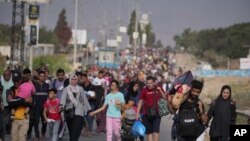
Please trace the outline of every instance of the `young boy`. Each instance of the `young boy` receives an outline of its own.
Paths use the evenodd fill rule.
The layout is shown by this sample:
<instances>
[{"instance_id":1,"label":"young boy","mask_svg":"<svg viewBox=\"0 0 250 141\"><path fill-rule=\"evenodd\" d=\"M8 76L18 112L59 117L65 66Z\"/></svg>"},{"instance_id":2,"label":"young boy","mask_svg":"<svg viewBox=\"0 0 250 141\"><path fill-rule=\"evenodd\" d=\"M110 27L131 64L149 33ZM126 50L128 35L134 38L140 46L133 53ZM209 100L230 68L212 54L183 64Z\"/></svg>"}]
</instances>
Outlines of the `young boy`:
<instances>
[{"instance_id":1,"label":"young boy","mask_svg":"<svg viewBox=\"0 0 250 141\"><path fill-rule=\"evenodd\" d=\"M60 115L61 109L59 108L60 102L61 101L57 98L56 93L57 95L57 90L55 88L51 88L50 90L49 88L49 97L46 101L44 105L44 112L43 114L46 122L48 122L49 130L50 140L53 141L57 141L58 139L58 132L60 124L61 118L61 113Z\"/></svg>"}]
</instances>

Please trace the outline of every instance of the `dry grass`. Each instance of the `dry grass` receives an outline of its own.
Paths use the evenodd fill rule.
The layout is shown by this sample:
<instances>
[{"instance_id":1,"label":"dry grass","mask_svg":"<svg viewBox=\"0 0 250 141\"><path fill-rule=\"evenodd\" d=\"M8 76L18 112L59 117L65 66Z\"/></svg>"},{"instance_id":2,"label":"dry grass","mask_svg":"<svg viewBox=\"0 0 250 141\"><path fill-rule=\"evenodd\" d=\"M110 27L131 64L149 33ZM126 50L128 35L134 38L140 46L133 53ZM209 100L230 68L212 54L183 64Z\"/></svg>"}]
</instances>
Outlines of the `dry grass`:
<instances>
[{"instance_id":1,"label":"dry grass","mask_svg":"<svg viewBox=\"0 0 250 141\"><path fill-rule=\"evenodd\" d=\"M237 108L240 109L250 109L250 84L250 78L244 77L210 77L204 79L204 88L202 92L201 98L203 99L205 104L210 104L212 100L216 98L218 96L223 85L230 85L232 89L232 96L237 102Z\"/></svg>"},{"instance_id":2,"label":"dry grass","mask_svg":"<svg viewBox=\"0 0 250 141\"><path fill-rule=\"evenodd\" d=\"M248 83L242 84L232 84L231 86L234 91L233 99L234 98L235 98L237 102L237 108L240 109L249 109L250 111L250 88L249 81Z\"/></svg>"}]
</instances>

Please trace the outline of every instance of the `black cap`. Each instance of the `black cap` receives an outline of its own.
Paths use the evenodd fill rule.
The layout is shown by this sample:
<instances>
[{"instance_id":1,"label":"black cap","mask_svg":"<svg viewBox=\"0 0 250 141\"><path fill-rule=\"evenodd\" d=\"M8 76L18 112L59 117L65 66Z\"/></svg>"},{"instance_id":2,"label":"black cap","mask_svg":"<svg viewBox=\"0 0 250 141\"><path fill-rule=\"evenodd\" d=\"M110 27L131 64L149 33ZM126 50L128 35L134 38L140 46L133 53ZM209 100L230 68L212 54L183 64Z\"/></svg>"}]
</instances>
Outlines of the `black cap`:
<instances>
[{"instance_id":1,"label":"black cap","mask_svg":"<svg viewBox=\"0 0 250 141\"><path fill-rule=\"evenodd\" d=\"M76 71L75 75L79 76L83 76L83 73L80 71Z\"/></svg>"},{"instance_id":2,"label":"black cap","mask_svg":"<svg viewBox=\"0 0 250 141\"><path fill-rule=\"evenodd\" d=\"M15 82L22 80L21 79L21 73L17 71L15 71L14 73L13 71L12 77L12 81Z\"/></svg>"},{"instance_id":3,"label":"black cap","mask_svg":"<svg viewBox=\"0 0 250 141\"><path fill-rule=\"evenodd\" d=\"M31 70L28 68L26 68L23 70L23 74L31 74Z\"/></svg>"}]
</instances>

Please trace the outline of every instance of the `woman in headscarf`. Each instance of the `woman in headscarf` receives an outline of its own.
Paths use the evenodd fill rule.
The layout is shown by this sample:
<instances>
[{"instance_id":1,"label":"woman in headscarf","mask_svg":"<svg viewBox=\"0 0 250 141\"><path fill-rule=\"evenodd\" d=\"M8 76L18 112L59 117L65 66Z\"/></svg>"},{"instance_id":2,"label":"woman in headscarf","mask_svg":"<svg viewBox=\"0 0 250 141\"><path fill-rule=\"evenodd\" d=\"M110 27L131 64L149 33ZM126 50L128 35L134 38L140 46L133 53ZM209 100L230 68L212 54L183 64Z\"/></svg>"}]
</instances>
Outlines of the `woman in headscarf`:
<instances>
[{"instance_id":1,"label":"woman in headscarf","mask_svg":"<svg viewBox=\"0 0 250 141\"><path fill-rule=\"evenodd\" d=\"M84 91L82 87L78 86L77 83L78 79L76 75L72 75L71 77L70 75L69 82L70 83L63 91L63 92L60 103L62 108L64 111L65 119L68 127L69 133L70 141L78 141L78 140L80 136L83 125L83 118L91 108L89 104L88 100Z\"/></svg>"},{"instance_id":2,"label":"woman in headscarf","mask_svg":"<svg viewBox=\"0 0 250 141\"><path fill-rule=\"evenodd\" d=\"M230 124L235 124L237 114L236 113L236 108L235 101L232 100L231 95L231 90L230 86L226 85L224 85L221 90L220 94L217 99L214 100L211 104L209 109L208 114L209 119L213 118L210 129L210 140L213 141L229 141L229 130Z\"/></svg>"}]
</instances>

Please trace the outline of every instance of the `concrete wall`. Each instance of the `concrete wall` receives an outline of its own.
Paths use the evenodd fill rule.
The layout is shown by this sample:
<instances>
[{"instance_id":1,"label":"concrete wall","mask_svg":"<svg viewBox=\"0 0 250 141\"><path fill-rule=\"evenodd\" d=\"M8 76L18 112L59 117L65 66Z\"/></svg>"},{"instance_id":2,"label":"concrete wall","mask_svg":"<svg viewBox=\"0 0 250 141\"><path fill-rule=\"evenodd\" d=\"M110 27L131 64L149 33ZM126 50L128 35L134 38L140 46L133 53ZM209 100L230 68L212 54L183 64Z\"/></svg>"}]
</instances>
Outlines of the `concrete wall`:
<instances>
[{"instance_id":1,"label":"concrete wall","mask_svg":"<svg viewBox=\"0 0 250 141\"><path fill-rule=\"evenodd\" d=\"M38 44L38 45L33 47L33 55L34 57L38 56L49 55L53 55L54 53L54 45L52 44ZM10 58L11 47L9 46L0 46L0 51L1 55L5 56L9 56ZM24 56L27 57L31 56L30 55L30 47L26 47L25 50ZM15 57L18 58L20 57L20 51L19 49L15 49Z\"/></svg>"},{"instance_id":2,"label":"concrete wall","mask_svg":"<svg viewBox=\"0 0 250 141\"><path fill-rule=\"evenodd\" d=\"M10 50L11 50L10 46L0 46L0 52L2 56L10 56Z\"/></svg>"}]
</instances>

